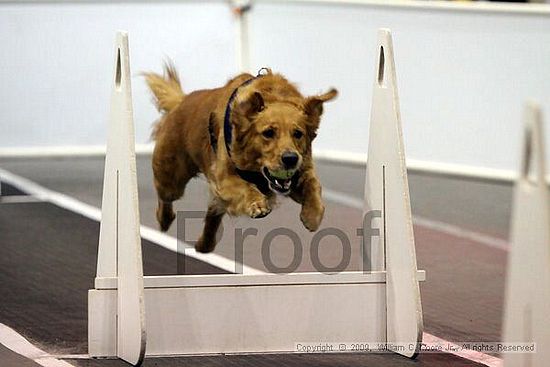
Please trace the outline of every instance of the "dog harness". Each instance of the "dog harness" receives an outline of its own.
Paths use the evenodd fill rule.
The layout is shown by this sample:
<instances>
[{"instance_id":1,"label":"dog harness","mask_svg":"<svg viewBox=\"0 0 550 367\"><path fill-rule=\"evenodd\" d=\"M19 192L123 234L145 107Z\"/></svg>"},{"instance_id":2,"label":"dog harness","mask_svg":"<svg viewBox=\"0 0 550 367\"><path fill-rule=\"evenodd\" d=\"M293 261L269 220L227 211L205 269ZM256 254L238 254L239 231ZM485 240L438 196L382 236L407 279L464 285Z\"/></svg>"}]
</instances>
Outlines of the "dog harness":
<instances>
[{"instance_id":1,"label":"dog harness","mask_svg":"<svg viewBox=\"0 0 550 367\"><path fill-rule=\"evenodd\" d=\"M232 105L238 93L239 89L249 84L253 81L264 76L271 69L263 68L259 70L257 75L247 80L234 89L227 103L224 115L224 123L223 127L224 131L224 142L230 161L231 159L231 152L232 132L231 119ZM237 174L244 180L255 185L262 194L267 195L271 193L271 189L269 184L269 180L260 172L246 170L242 170L235 166ZM210 119L208 128L209 130L210 143L213 149L214 153L217 153L217 140L212 119ZM291 177L291 185L290 190L293 190L296 186L299 176L299 170L297 170L295 174Z\"/></svg>"}]
</instances>

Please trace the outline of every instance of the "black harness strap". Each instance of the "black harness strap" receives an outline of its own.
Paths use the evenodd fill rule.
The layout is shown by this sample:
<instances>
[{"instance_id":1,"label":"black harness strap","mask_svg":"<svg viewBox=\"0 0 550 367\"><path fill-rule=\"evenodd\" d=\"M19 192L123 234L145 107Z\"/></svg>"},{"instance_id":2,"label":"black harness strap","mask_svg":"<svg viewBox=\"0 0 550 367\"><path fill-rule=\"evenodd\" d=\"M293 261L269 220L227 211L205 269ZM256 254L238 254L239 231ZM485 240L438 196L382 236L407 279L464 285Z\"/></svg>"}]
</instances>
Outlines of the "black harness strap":
<instances>
[{"instance_id":1,"label":"black harness strap","mask_svg":"<svg viewBox=\"0 0 550 367\"><path fill-rule=\"evenodd\" d=\"M267 196L271 193L271 189L270 189L268 180L264 177L262 173L254 171L244 170L237 168L236 169L237 174L244 180L255 185L262 194Z\"/></svg>"},{"instance_id":2,"label":"black harness strap","mask_svg":"<svg viewBox=\"0 0 550 367\"><path fill-rule=\"evenodd\" d=\"M231 112L232 112L231 108L234 101L240 88L249 84L254 80L262 76L263 75L258 75L258 76L247 80L241 84L241 85L234 89L230 97L226 106L224 117L224 139L227 153L231 158L231 152L230 147L232 140Z\"/></svg>"}]
</instances>

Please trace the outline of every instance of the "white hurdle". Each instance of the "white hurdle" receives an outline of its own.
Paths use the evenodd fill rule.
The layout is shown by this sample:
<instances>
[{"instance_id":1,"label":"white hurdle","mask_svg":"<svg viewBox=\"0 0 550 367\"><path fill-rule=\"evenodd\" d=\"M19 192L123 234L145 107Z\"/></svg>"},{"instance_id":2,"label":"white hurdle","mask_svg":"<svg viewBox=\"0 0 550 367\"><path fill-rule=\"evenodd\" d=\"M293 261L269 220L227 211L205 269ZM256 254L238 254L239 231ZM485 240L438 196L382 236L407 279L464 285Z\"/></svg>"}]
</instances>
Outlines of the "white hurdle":
<instances>
[{"instance_id":1,"label":"white hurdle","mask_svg":"<svg viewBox=\"0 0 550 367\"><path fill-rule=\"evenodd\" d=\"M423 325L421 302L417 274L416 256L403 137L400 116L398 93L391 32L385 28L378 32L377 66L375 70L368 152L365 188L365 210L381 210L380 236L372 239L370 250L370 270L386 271L386 294L387 342L397 343L408 340L422 341ZM417 353L418 349L408 355L410 357Z\"/></svg>"},{"instance_id":2,"label":"white hurdle","mask_svg":"<svg viewBox=\"0 0 550 367\"><path fill-rule=\"evenodd\" d=\"M504 353L504 365L508 367L540 367L547 366L550 359L550 199L545 173L546 169L544 142L540 107L529 103L525 111L525 130L520 175L516 183L512 218L511 247L508 262L507 282L503 328L503 341L511 343L536 343L536 353Z\"/></svg>"},{"instance_id":3,"label":"white hurdle","mask_svg":"<svg viewBox=\"0 0 550 367\"><path fill-rule=\"evenodd\" d=\"M117 297L108 298L97 296L96 292L90 290L89 299L89 320L101 319L101 323L89 322L89 354L94 355L113 345L117 346L114 355L135 365L139 365L144 358L146 341L145 328L143 277L137 180L136 169L135 144L129 58L128 36L126 32L117 32L115 43L115 66L111 99L111 107L104 177L104 181L96 279L113 278L117 280ZM110 307L117 310L114 314L109 314L110 319L103 318L103 310ZM118 330L114 335L105 331L114 327ZM106 301L115 302L108 306L102 303Z\"/></svg>"},{"instance_id":4,"label":"white hurdle","mask_svg":"<svg viewBox=\"0 0 550 367\"><path fill-rule=\"evenodd\" d=\"M138 366L145 355L156 356L225 353L284 353L299 352L297 343L388 343L390 350L414 358L418 352L422 334L422 314L418 281L425 279L425 272L417 270L402 136L391 37L389 30L379 30L365 193L367 210L380 210L380 237L367 247L372 269L328 275L324 273L202 275L143 276L139 235L139 225L127 37L125 33L117 33L115 73L104 184L103 211L95 288L89 291L89 353L91 357L119 357Z\"/></svg>"}]
</instances>

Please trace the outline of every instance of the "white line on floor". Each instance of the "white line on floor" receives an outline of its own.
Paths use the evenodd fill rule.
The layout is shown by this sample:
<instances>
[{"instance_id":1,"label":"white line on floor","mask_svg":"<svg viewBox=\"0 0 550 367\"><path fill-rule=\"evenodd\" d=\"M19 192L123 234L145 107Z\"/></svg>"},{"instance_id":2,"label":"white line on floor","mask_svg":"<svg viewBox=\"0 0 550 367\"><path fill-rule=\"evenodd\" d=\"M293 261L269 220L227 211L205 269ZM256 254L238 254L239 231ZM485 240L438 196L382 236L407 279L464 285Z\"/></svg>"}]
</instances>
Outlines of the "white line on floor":
<instances>
[{"instance_id":1,"label":"white line on floor","mask_svg":"<svg viewBox=\"0 0 550 367\"><path fill-rule=\"evenodd\" d=\"M72 197L46 188L38 184L27 179L0 168L0 180L17 187L40 200L47 201L60 207L80 214L95 221L101 221L101 210L98 208L78 200ZM179 240L180 247L176 238L144 225L141 225L140 229L142 238L174 252L185 253L185 255L213 265L221 269L231 272L235 272L235 262L217 254L207 254L197 253L193 247ZM258 274L257 270L249 266L243 265L243 273L248 274Z\"/></svg>"},{"instance_id":2,"label":"white line on floor","mask_svg":"<svg viewBox=\"0 0 550 367\"><path fill-rule=\"evenodd\" d=\"M490 367L499 367L503 366L503 359L472 350L463 350L460 346L450 342L427 333L423 333L423 344L430 345L438 345L446 347L446 353L452 354L471 361L483 364Z\"/></svg>"},{"instance_id":3,"label":"white line on floor","mask_svg":"<svg viewBox=\"0 0 550 367\"><path fill-rule=\"evenodd\" d=\"M509 243L505 240L480 233L463 229L457 226L416 216L413 219L413 223L418 226L426 228L431 230L461 238L493 248L505 251L509 251Z\"/></svg>"},{"instance_id":4,"label":"white line on floor","mask_svg":"<svg viewBox=\"0 0 550 367\"><path fill-rule=\"evenodd\" d=\"M92 359L89 354L61 354L59 355L52 355L54 358L66 360L66 359L79 360L83 360ZM105 360L112 359L116 359L116 357L108 358L103 358L103 357L100 359Z\"/></svg>"},{"instance_id":5,"label":"white line on floor","mask_svg":"<svg viewBox=\"0 0 550 367\"><path fill-rule=\"evenodd\" d=\"M67 362L58 359L54 357L33 345L17 332L4 324L0 323L0 343L9 349L18 354L32 360L42 366L47 367L75 367Z\"/></svg>"},{"instance_id":6,"label":"white line on floor","mask_svg":"<svg viewBox=\"0 0 550 367\"><path fill-rule=\"evenodd\" d=\"M413 223L418 226L442 233L469 240L481 244L501 250L508 251L509 247L508 241L498 238L477 232L468 230L457 226L434 220L421 217L415 215L413 218ZM328 189L323 188L323 196L326 200L335 202L339 204L351 207L356 209L363 210L363 202L357 198L349 195Z\"/></svg>"},{"instance_id":7,"label":"white line on floor","mask_svg":"<svg viewBox=\"0 0 550 367\"><path fill-rule=\"evenodd\" d=\"M101 210L67 195L50 190L31 181L0 168L0 179L30 194L63 208L80 214L97 221L101 220ZM502 240L496 239L459 228L451 230L452 226L429 220L421 219L421 225L431 229L456 236L472 239L486 237L490 243L495 244ZM177 239L160 231L141 225L141 236L148 240L174 252L178 252ZM228 271L233 272L235 268L235 262L216 254L204 254L196 253L193 248L185 247L186 255ZM502 359L478 352L468 351L459 352L451 353L472 361L484 364L490 367L502 367ZM327 189L323 189L323 195L327 200L336 202L340 204L362 210L364 204L354 197ZM423 336L425 341L450 344L452 343L424 332ZM265 274L265 272L243 265L243 271L247 274ZM493 247L502 248L501 244ZM57 367L56 364L50 367Z\"/></svg>"}]
</instances>

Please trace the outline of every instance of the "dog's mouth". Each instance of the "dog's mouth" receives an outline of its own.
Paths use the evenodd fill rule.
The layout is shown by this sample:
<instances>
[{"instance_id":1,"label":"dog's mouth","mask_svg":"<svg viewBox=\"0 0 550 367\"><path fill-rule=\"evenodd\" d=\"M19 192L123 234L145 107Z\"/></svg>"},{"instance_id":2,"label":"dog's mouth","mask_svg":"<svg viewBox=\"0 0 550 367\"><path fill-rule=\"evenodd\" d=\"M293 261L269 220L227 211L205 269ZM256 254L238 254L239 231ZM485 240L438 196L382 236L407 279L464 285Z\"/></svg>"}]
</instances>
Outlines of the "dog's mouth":
<instances>
[{"instance_id":1,"label":"dog's mouth","mask_svg":"<svg viewBox=\"0 0 550 367\"><path fill-rule=\"evenodd\" d=\"M263 166L262 173L268 181L270 188L274 191L285 195L289 193L291 189L292 181L296 170L283 170L271 171L267 168Z\"/></svg>"}]
</instances>

